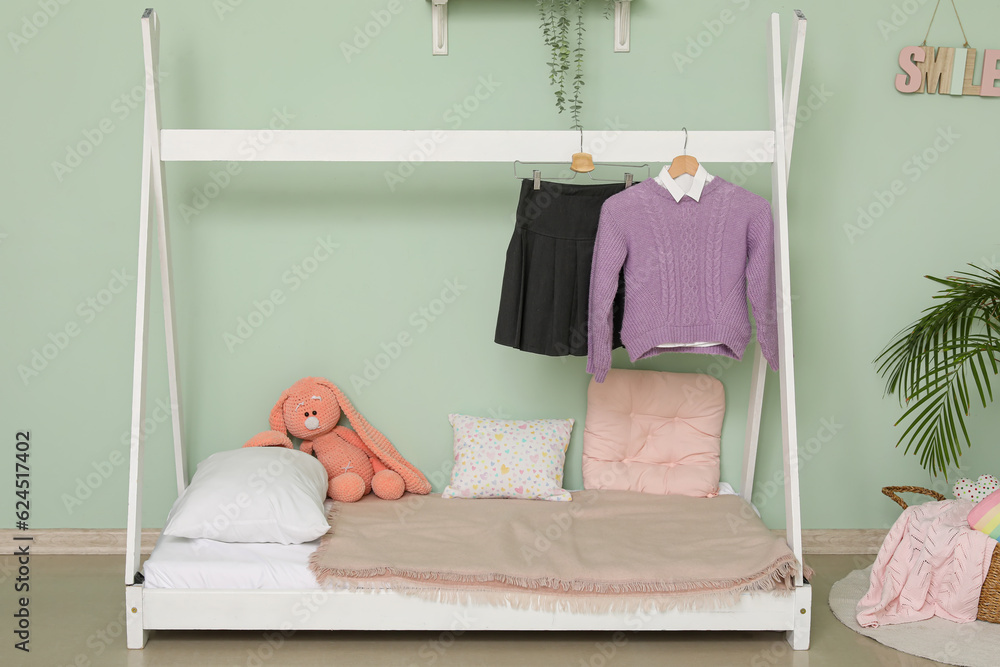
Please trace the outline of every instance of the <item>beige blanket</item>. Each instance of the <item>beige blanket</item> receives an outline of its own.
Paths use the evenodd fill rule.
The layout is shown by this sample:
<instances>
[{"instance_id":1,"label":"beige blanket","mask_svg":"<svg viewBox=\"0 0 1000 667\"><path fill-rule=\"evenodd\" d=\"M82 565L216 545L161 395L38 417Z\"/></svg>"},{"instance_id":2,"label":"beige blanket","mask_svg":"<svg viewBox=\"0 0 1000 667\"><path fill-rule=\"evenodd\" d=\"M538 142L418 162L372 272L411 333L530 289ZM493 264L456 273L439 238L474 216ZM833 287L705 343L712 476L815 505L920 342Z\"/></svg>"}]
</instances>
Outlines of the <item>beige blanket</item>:
<instances>
[{"instance_id":1,"label":"beige blanket","mask_svg":"<svg viewBox=\"0 0 1000 667\"><path fill-rule=\"evenodd\" d=\"M438 496L407 496L391 502L370 495L356 503L336 503L329 514L332 529L311 558L311 568L322 585L347 585L361 590L384 588L444 601L492 603L520 608L567 609L574 611L633 611L640 608L711 607L732 604L743 592L788 589L799 566L785 542L766 528L747 503L735 495L708 499L614 491L573 492L573 502L443 499Z\"/></svg>"}]
</instances>

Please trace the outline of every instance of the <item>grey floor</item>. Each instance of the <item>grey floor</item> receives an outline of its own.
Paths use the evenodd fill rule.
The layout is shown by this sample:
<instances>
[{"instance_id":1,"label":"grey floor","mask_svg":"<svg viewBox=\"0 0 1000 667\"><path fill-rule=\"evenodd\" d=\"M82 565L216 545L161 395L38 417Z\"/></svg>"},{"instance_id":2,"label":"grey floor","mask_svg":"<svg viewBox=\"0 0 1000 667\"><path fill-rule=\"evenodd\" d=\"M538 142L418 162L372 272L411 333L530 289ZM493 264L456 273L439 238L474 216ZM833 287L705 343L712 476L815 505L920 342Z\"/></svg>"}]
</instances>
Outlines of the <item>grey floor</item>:
<instances>
[{"instance_id":1,"label":"grey floor","mask_svg":"<svg viewBox=\"0 0 1000 667\"><path fill-rule=\"evenodd\" d=\"M917 667L940 664L897 652L844 628L831 614L827 602L831 585L850 571L870 565L874 556L811 556L806 561L815 569L812 644L809 652L792 652L779 633L628 633L615 644L611 633L471 633L457 637L435 633L299 632L273 649L259 632L154 632L143 651L126 650L123 628L122 556L35 556L31 564L31 653L14 650L13 619L15 600L13 577L0 575L0 643L0 667L10 667L216 666L239 667L337 665L375 665L391 667L564 665L575 667L662 665L714 665L760 667L884 666ZM14 559L0 556L0 573L9 572Z\"/></svg>"}]
</instances>

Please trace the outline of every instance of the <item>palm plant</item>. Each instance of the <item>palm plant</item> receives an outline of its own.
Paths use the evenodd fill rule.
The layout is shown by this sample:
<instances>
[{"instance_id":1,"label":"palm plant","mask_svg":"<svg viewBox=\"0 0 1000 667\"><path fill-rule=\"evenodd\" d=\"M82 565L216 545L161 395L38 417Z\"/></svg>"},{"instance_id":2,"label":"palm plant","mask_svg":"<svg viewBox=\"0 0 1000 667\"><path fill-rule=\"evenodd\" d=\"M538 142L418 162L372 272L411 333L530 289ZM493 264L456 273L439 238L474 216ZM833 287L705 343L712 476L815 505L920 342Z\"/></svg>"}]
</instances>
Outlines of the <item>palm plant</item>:
<instances>
[{"instance_id":1,"label":"palm plant","mask_svg":"<svg viewBox=\"0 0 1000 667\"><path fill-rule=\"evenodd\" d=\"M940 302L926 309L916 322L896 336L876 360L879 373L887 379L886 392L898 395L906 410L897 423L909 422L896 446L908 439L904 453L919 455L921 465L935 476L953 463L957 468L963 445L972 447L965 421L974 398L985 407L994 400L990 377L998 374L998 355L1000 351L1000 272L969 264L973 270L946 278L926 277L944 287L934 298ZM975 396L970 391L970 374L974 382Z\"/></svg>"}]
</instances>

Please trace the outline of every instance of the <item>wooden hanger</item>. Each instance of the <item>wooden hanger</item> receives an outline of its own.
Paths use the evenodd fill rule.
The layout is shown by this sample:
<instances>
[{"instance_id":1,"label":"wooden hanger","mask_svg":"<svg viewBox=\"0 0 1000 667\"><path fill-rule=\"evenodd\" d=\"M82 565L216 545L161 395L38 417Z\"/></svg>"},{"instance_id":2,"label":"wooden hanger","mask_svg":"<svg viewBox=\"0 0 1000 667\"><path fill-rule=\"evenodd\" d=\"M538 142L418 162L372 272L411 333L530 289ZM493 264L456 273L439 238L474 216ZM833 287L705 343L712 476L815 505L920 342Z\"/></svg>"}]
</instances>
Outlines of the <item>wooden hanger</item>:
<instances>
[{"instance_id":1,"label":"wooden hanger","mask_svg":"<svg viewBox=\"0 0 1000 667\"><path fill-rule=\"evenodd\" d=\"M648 163L640 164L601 163L601 166L616 167L628 169L622 177L609 179L605 178L595 178L592 173L596 167L592 155L583 151L583 132L580 128L580 152L573 153L569 169L574 173L570 176L549 177L545 180L554 181L566 181L575 180L577 173L590 174L591 181L608 182L617 182L624 181L626 188L632 186L635 181L634 170L639 169L645 169L647 179L651 170ZM517 169L518 165L540 166L545 165L556 165L565 166L564 163L525 162L514 161L514 179L521 179ZM533 189L537 191L541 189L542 174L540 170L536 169L532 171Z\"/></svg>"},{"instance_id":2,"label":"wooden hanger","mask_svg":"<svg viewBox=\"0 0 1000 667\"><path fill-rule=\"evenodd\" d=\"M686 152L688 140L688 132L686 127L684 127L685 139L684 141L683 154L676 157L672 162L668 170L669 177L675 179L683 174L695 175L699 168L699 163L697 159Z\"/></svg>"},{"instance_id":3,"label":"wooden hanger","mask_svg":"<svg viewBox=\"0 0 1000 667\"><path fill-rule=\"evenodd\" d=\"M575 172L580 173L588 173L594 171L595 167L592 155L583 151L583 132L581 126L580 131L580 152L574 153L571 158L571 162L570 169Z\"/></svg>"}]
</instances>

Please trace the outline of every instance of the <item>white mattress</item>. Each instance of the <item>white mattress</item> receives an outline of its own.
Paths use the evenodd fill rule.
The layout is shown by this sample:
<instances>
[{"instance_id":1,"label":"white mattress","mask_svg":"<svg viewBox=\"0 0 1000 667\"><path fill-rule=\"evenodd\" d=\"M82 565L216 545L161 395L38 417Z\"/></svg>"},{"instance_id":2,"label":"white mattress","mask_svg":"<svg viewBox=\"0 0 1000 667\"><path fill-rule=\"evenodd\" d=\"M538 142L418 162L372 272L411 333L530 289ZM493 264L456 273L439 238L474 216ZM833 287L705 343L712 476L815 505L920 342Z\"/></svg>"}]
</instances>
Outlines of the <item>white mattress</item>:
<instances>
[{"instance_id":1,"label":"white mattress","mask_svg":"<svg viewBox=\"0 0 1000 667\"><path fill-rule=\"evenodd\" d=\"M319 545L320 540L294 545L270 543L228 543L205 539L190 539L161 535L150 557L143 565L146 587L180 589L267 589L306 590L320 587L309 567L309 558ZM736 494L731 486L724 482L720 484L720 495Z\"/></svg>"},{"instance_id":2,"label":"white mattress","mask_svg":"<svg viewBox=\"0 0 1000 667\"><path fill-rule=\"evenodd\" d=\"M189 539L161 535L151 556L144 564L145 586L151 588L225 589L315 589L319 587L315 577L308 567L310 556L319 545L319 540L295 545L286 545L274 543L228 543L205 539Z\"/></svg>"}]
</instances>

